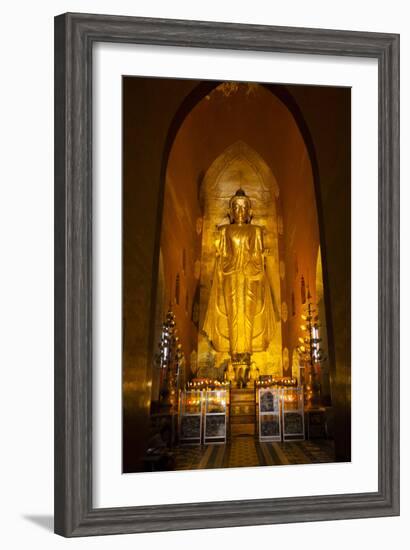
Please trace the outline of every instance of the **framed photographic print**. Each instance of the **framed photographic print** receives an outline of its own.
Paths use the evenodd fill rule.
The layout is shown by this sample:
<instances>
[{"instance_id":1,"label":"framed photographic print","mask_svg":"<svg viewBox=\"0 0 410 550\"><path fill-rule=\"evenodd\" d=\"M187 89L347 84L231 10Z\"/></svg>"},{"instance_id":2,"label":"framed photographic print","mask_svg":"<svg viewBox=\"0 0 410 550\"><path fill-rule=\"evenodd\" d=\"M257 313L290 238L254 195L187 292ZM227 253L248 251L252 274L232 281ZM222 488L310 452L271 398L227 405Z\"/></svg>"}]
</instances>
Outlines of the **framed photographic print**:
<instances>
[{"instance_id":1,"label":"framed photographic print","mask_svg":"<svg viewBox=\"0 0 410 550\"><path fill-rule=\"evenodd\" d=\"M55 531L63 536L76 536L398 515L399 502L399 36L389 34L65 13L55 19Z\"/></svg>"}]
</instances>

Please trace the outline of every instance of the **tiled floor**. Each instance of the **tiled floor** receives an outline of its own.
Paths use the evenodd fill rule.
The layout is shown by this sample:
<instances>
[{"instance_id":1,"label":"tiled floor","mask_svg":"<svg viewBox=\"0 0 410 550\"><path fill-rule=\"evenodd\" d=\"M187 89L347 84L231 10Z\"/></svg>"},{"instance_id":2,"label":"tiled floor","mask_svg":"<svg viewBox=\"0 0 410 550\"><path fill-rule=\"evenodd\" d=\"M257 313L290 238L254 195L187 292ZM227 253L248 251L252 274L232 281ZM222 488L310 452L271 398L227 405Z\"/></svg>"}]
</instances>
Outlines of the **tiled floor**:
<instances>
[{"instance_id":1,"label":"tiled floor","mask_svg":"<svg viewBox=\"0 0 410 550\"><path fill-rule=\"evenodd\" d=\"M334 450L333 441L327 440L318 440L291 442L260 442L253 437L237 437L227 444L201 445L184 445L173 450L176 463L175 469L180 470L214 468L262 466L292 464L323 463L334 461Z\"/></svg>"}]
</instances>

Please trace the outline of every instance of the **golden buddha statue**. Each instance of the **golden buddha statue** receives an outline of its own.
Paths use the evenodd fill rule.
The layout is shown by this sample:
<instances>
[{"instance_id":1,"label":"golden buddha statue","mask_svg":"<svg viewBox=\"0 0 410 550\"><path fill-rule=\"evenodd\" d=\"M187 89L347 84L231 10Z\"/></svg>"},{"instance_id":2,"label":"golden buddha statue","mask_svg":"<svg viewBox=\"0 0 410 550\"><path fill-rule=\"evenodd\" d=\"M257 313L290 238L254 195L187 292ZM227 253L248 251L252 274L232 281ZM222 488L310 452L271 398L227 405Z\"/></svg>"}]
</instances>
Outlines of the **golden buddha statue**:
<instances>
[{"instance_id":1,"label":"golden buddha statue","mask_svg":"<svg viewBox=\"0 0 410 550\"><path fill-rule=\"evenodd\" d=\"M228 382L234 382L236 377L235 378L235 373L233 367L231 363L230 362L226 368L224 375L224 380Z\"/></svg>"},{"instance_id":2,"label":"golden buddha statue","mask_svg":"<svg viewBox=\"0 0 410 550\"><path fill-rule=\"evenodd\" d=\"M255 385L256 381L259 380L259 370L255 362L252 362L250 366L248 375L249 377L249 383L250 381L252 385Z\"/></svg>"},{"instance_id":3,"label":"golden buddha statue","mask_svg":"<svg viewBox=\"0 0 410 550\"><path fill-rule=\"evenodd\" d=\"M238 375L250 365L252 352L266 350L274 334L275 326L275 318L270 287L265 271L265 264L263 236L263 227L251 224L251 201L242 189L238 189L229 204L229 215L231 223L220 226L215 244L216 248L216 260L209 301L203 328L216 351L229 352L232 363Z\"/></svg>"}]
</instances>

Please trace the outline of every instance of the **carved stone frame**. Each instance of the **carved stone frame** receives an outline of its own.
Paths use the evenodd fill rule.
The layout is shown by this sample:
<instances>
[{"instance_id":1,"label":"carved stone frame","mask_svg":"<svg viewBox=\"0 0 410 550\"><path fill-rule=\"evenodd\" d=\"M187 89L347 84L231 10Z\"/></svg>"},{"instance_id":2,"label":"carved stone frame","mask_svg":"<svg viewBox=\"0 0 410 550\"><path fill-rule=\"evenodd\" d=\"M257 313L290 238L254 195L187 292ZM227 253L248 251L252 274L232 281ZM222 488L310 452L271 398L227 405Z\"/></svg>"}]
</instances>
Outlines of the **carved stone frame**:
<instances>
[{"instance_id":1,"label":"carved stone frame","mask_svg":"<svg viewBox=\"0 0 410 550\"><path fill-rule=\"evenodd\" d=\"M266 524L399 515L399 35L389 34L174 20L79 14L65 14L55 18L55 532L64 536L77 536ZM379 82L379 337L379 403L378 492L319 496L98 509L93 507L92 496L92 179L91 161L92 143L91 125L92 46L98 41L296 53L374 58L378 60Z\"/></svg>"}]
</instances>

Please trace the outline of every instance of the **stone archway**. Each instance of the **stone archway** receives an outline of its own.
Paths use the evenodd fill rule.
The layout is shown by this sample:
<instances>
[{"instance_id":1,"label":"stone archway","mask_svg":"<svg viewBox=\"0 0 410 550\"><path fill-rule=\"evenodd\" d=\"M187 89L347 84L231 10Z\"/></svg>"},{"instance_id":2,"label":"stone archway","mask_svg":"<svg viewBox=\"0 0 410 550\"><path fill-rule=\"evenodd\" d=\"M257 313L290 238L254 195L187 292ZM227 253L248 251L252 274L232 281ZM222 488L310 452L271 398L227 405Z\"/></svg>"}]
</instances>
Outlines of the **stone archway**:
<instances>
[{"instance_id":1,"label":"stone archway","mask_svg":"<svg viewBox=\"0 0 410 550\"><path fill-rule=\"evenodd\" d=\"M159 400L160 384L160 364L157 360L158 346L158 342L160 342L162 330L162 324L166 314L167 309L166 296L166 285L164 268L163 255L160 248L159 258L158 281L157 283L156 296L155 323L154 328L154 348L152 354L152 363L153 371L151 385L151 400L155 402Z\"/></svg>"},{"instance_id":2,"label":"stone archway","mask_svg":"<svg viewBox=\"0 0 410 550\"><path fill-rule=\"evenodd\" d=\"M316 301L318 312L320 328L319 329L319 335L322 340L321 345L322 346L325 358L321 364L321 397L324 404L330 405L331 401L330 375L329 372L329 350L327 329L326 320L326 315L324 295L324 288L322 262L321 246L319 246L317 255L316 272L315 284L316 296Z\"/></svg>"}]
</instances>

